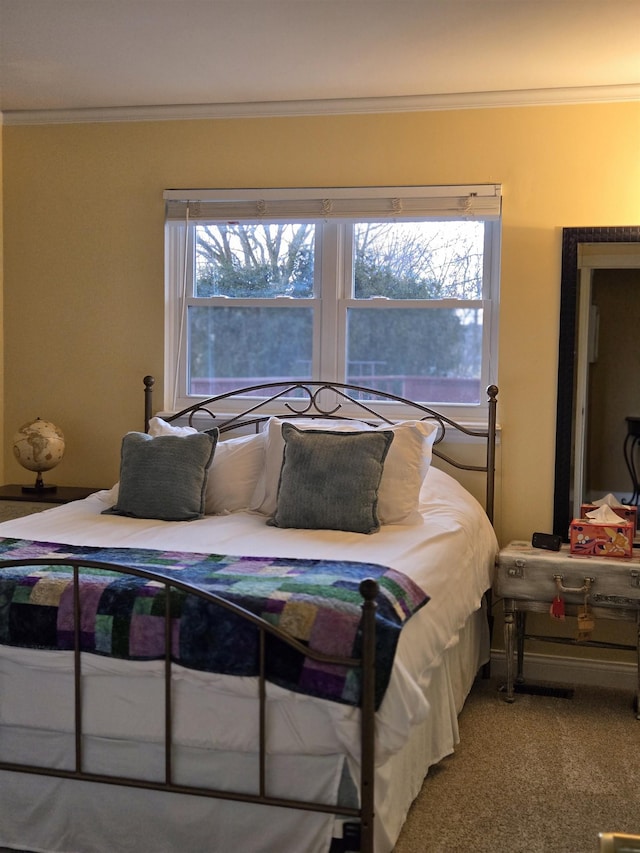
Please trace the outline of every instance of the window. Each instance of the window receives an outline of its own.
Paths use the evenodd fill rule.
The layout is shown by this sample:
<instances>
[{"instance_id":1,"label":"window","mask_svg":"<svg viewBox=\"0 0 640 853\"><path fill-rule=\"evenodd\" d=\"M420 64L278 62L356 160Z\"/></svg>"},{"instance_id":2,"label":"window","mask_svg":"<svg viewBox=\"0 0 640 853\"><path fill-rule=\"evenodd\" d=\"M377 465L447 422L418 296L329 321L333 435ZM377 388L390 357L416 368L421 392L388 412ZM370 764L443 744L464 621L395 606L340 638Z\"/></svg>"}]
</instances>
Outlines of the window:
<instances>
[{"instance_id":1,"label":"window","mask_svg":"<svg viewBox=\"0 0 640 853\"><path fill-rule=\"evenodd\" d=\"M486 386L495 381L498 293L500 187L479 187L240 191L166 191L166 344L167 408L180 408L198 398L269 381L300 379L322 379L359 384L444 407L483 408Z\"/></svg>"}]
</instances>

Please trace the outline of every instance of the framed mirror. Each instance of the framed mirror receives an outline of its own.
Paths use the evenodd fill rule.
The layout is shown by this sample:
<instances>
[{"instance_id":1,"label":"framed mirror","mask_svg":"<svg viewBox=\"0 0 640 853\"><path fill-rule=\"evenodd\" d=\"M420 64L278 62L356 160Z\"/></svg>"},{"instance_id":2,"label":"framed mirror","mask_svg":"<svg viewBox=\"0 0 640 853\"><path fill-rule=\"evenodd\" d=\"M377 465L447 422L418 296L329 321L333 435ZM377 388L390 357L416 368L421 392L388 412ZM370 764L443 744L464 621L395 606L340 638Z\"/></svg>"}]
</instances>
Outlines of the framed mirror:
<instances>
[{"instance_id":1,"label":"framed mirror","mask_svg":"<svg viewBox=\"0 0 640 853\"><path fill-rule=\"evenodd\" d=\"M585 300L580 298L579 253L588 244L640 243L640 226L622 226L618 227L594 227L564 228L562 244L561 291L559 342L555 469L553 532L567 540L569 524L573 517L576 501L583 498L574 494L576 464L582 464L582 460L576 460L576 448L584 454L586 448L580 444L585 440L586 432L581 424L585 417L584 402L580 395L580 388L585 376L578 375L578 356L579 328L587 328L580 314L580 306ZM619 452L622 457L622 445Z\"/></svg>"}]
</instances>

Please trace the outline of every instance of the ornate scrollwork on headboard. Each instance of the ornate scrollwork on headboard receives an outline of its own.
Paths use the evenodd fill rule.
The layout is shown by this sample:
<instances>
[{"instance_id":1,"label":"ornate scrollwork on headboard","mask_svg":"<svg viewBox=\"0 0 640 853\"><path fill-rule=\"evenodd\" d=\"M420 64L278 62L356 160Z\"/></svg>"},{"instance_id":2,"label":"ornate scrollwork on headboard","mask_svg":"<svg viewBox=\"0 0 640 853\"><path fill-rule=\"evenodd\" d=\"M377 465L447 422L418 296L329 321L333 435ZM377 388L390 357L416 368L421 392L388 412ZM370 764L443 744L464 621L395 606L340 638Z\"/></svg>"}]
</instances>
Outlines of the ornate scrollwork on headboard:
<instances>
[{"instance_id":1,"label":"ornate scrollwork on headboard","mask_svg":"<svg viewBox=\"0 0 640 853\"><path fill-rule=\"evenodd\" d=\"M390 424L403 420L427 420L437 422L438 433L434 442L433 454L460 470L484 472L487 476L485 508L489 517L493 521L496 432L497 385L487 387L489 417L486 428L478 429L466 426L420 403L386 392L352 384L310 380L295 380L290 382L272 382L240 388L202 400L166 418L169 422L185 418L191 426L198 417L205 416L222 432L251 427L257 431L264 422L274 415L282 417L347 418ZM481 465L473 465L457 460L438 447L451 431L483 440L486 444L486 461ZM147 375L144 379L145 391L145 431L152 415L152 390L156 379ZM384 408L394 403L393 420ZM321 398L331 393L330 403ZM276 411L275 402L281 403L281 409Z\"/></svg>"}]
</instances>

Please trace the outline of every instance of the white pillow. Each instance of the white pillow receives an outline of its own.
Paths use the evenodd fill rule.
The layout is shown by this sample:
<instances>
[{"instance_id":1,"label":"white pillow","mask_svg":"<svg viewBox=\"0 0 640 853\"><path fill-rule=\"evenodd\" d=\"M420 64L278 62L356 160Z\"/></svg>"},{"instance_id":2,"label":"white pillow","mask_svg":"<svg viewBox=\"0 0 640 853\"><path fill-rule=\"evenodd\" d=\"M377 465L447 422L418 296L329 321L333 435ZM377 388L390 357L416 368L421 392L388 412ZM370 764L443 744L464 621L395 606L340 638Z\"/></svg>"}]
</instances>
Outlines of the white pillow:
<instances>
[{"instance_id":1,"label":"white pillow","mask_svg":"<svg viewBox=\"0 0 640 853\"><path fill-rule=\"evenodd\" d=\"M378 495L378 514L381 524L408 523L418 521L420 517L418 511L420 491L432 460L432 447L437 434L437 426L431 422L417 421L406 421L392 426L380 425L377 429L391 430L395 436L385 460Z\"/></svg>"},{"instance_id":2,"label":"white pillow","mask_svg":"<svg viewBox=\"0 0 640 853\"><path fill-rule=\"evenodd\" d=\"M264 469L266 438L266 433L258 433L231 439L223 440L218 442L207 482L205 497L205 515L211 515L229 513L249 508L259 476Z\"/></svg>"},{"instance_id":3,"label":"white pillow","mask_svg":"<svg viewBox=\"0 0 640 853\"><path fill-rule=\"evenodd\" d=\"M428 470L432 456L432 447L437 434L437 426L431 422L419 421L404 421L398 424L373 427L360 421L332 420L292 419L291 423L301 429L321 428L335 431L390 430L395 434L384 464L383 472L378 493L378 516L381 524L405 523L417 521L420 488ZM270 516L276 511L278 486L283 457L284 443L281 433L282 419L272 417L268 424L264 475L260 477L250 506L254 510Z\"/></svg>"},{"instance_id":4,"label":"white pillow","mask_svg":"<svg viewBox=\"0 0 640 853\"><path fill-rule=\"evenodd\" d=\"M159 417L154 417L149 420L148 434L154 437L162 435L173 435L184 436L198 432L195 428L187 426L183 427L173 425Z\"/></svg>"}]
</instances>

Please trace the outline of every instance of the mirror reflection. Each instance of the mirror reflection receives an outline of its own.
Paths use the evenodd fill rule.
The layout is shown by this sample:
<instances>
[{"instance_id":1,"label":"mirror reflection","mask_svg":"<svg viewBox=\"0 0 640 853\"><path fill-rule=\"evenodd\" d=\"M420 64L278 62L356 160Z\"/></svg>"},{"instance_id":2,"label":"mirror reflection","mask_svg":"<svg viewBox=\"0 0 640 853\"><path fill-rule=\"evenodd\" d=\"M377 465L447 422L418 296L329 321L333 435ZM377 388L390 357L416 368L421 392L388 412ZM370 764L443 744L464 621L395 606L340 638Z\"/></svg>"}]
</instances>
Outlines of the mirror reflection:
<instances>
[{"instance_id":1,"label":"mirror reflection","mask_svg":"<svg viewBox=\"0 0 640 853\"><path fill-rule=\"evenodd\" d=\"M581 503L596 500L610 493L623 503L637 503L640 495L640 420L640 384L633 378L640 376L640 348L637 343L640 314L640 227L632 226L621 228L567 228L563 230L563 251L559 351L554 512L554 531L566 539L571 519L579 516Z\"/></svg>"}]
</instances>

